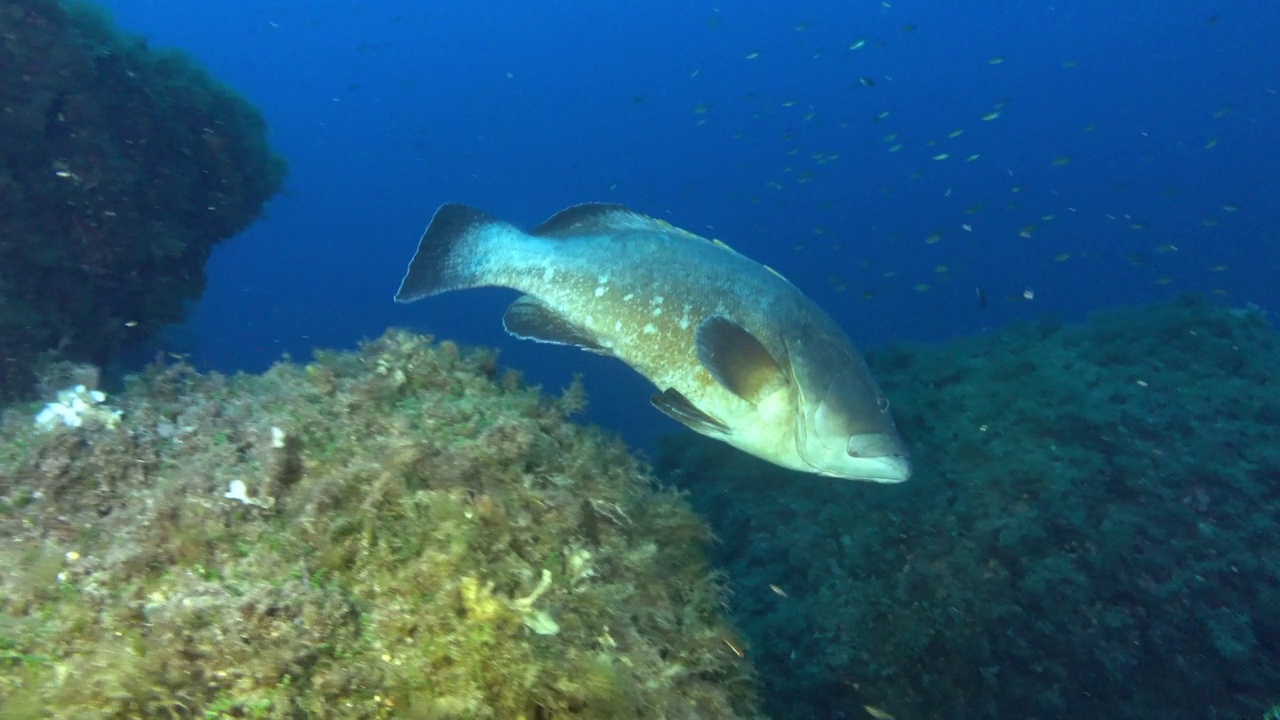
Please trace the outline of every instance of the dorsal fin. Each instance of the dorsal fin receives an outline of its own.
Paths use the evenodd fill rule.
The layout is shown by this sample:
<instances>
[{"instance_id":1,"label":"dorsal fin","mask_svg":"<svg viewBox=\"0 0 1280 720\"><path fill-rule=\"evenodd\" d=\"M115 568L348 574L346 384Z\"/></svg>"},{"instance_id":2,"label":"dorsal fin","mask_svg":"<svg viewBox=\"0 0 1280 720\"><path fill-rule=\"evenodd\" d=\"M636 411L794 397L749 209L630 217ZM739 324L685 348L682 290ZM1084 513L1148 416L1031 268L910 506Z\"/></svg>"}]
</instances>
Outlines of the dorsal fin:
<instances>
[{"instance_id":1,"label":"dorsal fin","mask_svg":"<svg viewBox=\"0 0 1280 720\"><path fill-rule=\"evenodd\" d=\"M646 230L662 232L671 232L677 229L669 224L632 210L622 205L602 203L585 203L566 208L555 214L534 229L531 234L538 237L561 238L607 235L626 230Z\"/></svg>"}]
</instances>

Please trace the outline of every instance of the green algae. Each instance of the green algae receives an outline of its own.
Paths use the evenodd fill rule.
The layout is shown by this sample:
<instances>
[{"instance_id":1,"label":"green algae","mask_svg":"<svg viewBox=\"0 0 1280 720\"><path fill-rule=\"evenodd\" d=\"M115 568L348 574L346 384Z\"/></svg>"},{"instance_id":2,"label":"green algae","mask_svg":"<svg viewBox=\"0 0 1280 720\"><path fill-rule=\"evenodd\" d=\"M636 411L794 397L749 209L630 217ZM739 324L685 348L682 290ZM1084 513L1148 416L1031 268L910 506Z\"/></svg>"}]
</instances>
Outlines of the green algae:
<instances>
[{"instance_id":1,"label":"green algae","mask_svg":"<svg viewBox=\"0 0 1280 720\"><path fill-rule=\"evenodd\" d=\"M9 411L0 427L0 567L0 704L6 718L644 718L756 718L754 671L731 647L735 633L723 617L724 586L702 554L709 535L678 493L658 486L620 443L565 419L584 402L577 386L557 400L523 387L517 374L499 372L493 355L394 330L355 353L320 353L311 364L280 363L262 376L203 375L182 364L153 367L108 401L124 412L119 426L36 431L26 407Z\"/></svg>"}]
</instances>

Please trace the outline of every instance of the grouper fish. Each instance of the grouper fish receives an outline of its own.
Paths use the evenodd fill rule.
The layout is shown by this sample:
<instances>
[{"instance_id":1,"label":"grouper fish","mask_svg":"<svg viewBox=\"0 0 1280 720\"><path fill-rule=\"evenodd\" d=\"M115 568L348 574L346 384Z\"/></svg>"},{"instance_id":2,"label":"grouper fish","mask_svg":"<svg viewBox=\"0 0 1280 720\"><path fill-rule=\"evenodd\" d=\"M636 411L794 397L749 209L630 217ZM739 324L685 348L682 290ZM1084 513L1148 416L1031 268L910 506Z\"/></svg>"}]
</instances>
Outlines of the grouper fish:
<instances>
[{"instance_id":1,"label":"grouper fish","mask_svg":"<svg viewBox=\"0 0 1280 720\"><path fill-rule=\"evenodd\" d=\"M512 288L525 294L510 305L502 319L507 332L520 338L574 346L620 359L652 382L659 391L650 399L656 408L691 429L785 468L827 476L891 483L909 479L910 460L883 397L865 362L840 327L826 313L781 275L727 247L619 205L589 203L566 208L528 233L474 208L456 204L441 205L427 227L395 298L404 303L458 289L489 286Z\"/></svg>"}]
</instances>

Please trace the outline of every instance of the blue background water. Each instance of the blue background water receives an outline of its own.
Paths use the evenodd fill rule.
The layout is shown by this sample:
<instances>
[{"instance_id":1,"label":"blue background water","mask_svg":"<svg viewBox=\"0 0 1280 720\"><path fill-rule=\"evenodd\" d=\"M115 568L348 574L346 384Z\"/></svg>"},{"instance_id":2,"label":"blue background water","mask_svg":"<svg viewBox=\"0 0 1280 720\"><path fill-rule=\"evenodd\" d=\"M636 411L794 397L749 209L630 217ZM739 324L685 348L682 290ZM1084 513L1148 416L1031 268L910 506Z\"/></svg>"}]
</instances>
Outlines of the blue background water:
<instances>
[{"instance_id":1,"label":"blue background water","mask_svg":"<svg viewBox=\"0 0 1280 720\"><path fill-rule=\"evenodd\" d=\"M834 315L861 346L972 333L1048 312L1073 320L1100 306L1150 301L1189 290L1221 293L1227 302L1276 306L1280 291L1280 18L1274 0L1135 4L1108 2L811 2L807 3L579 2L437 2L190 3L167 0L107 1L121 26L190 53L263 109L276 146L292 165L286 191L261 222L217 250L210 264L208 289L186 325L169 333L170 346L219 371L261 369L286 352L305 359L313 346L348 347L395 324L502 350L502 360L553 390L585 372L592 418L641 446L678 427L647 406L648 384L617 363L573 350L508 340L498 319L513 292L483 289L400 306L390 301L427 219L441 201L464 201L528 227L568 204L591 200L621 202L731 245L787 275Z\"/></svg>"}]
</instances>

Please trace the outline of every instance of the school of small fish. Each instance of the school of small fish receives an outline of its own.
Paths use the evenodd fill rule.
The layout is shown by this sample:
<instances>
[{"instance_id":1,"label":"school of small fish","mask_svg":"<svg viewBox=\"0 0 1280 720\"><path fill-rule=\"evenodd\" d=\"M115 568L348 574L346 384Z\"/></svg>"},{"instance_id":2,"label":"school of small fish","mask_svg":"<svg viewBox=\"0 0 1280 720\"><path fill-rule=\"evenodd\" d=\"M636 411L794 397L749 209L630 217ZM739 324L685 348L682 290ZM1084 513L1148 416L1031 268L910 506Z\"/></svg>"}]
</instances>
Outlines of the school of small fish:
<instances>
[{"instance_id":1,"label":"school of small fish","mask_svg":"<svg viewBox=\"0 0 1280 720\"><path fill-rule=\"evenodd\" d=\"M1237 203L1206 204L1197 228L1175 228L1159 223L1159 207L1082 208L1085 200L1072 200L1054 185L1079 185L1082 178L1113 176L1113 168L1102 167L1087 143L1099 122L1080 125L1077 136L1057 138L1060 147L1046 147L1039 169L999 151L1004 137L1020 134L1042 109L1021 108L1016 98L994 96L984 110L946 118L939 112L933 119L943 124L934 135L921 131L922 122L884 90L897 86L888 52L934 29L920 22L892 23L893 2L879 3L884 22L870 34L832 43L833 31L807 18L775 29L775 36L796 33L794 42L742 48L743 75L797 61L797 47L809 61L839 58L849 94L841 103L751 92L742 99L754 107L753 118L763 123L781 123L782 150L775 177L762 180L759 193L734 193L754 205L795 202L785 195L791 191L820 192L865 164L902 168L904 179L880 188L886 196L902 192L902 184L923 187L939 181L939 207L956 209L954 222L923 231L880 227L880 241L937 245L937 261L921 267L875 268L884 261L846 256L827 280L833 292L856 291L867 300L906 290L923 294L942 283L974 285L985 309L988 283L1005 301L1024 302L1035 297L1028 277L985 277L964 265L975 247L998 248L1006 243L1034 243L1047 268L1038 269L1038 278L1056 266L1089 273L1084 264L1106 262L1096 248L1098 219L1114 224L1116 245L1126 248L1128 265L1143 269L1130 282L1167 286L1189 279L1203 284L1211 275L1180 279L1160 268L1157 258L1178 248L1158 240L1150 228L1159 226L1161 235L1216 229L1242 210ZM856 222L857 198L843 202L823 201L823 210L848 211L841 221L815 216L810 238L791 235L794 251L846 250L840 237L854 234L848 218ZM1203 136L1177 139L1179 144L1213 153L1236 108L1226 104L1205 109ZM1011 53L985 55L968 60L974 73L990 73L992 88L1006 87L1000 74L1013 72L1032 59ZM849 139L836 148L807 148L802 142L808 125L820 126L827 138L832 125L848 132ZM1090 67L1088 58L1064 57L1055 64L1062 76L1052 82L1073 82L1071 74ZM716 124L716 104L708 100L691 106L698 125ZM1224 273L1230 265L1204 247L1207 257L1199 273ZM761 130L734 129L733 139L760 138ZM717 9L709 27L715 31L727 24L726 14ZM1005 177L1004 197L990 191L995 177ZM864 149L875 142L887 156L879 161ZM860 226L853 253L869 241ZM1183 186L1169 186L1165 197L1183 195ZM761 225L761 236L774 236L778 229ZM1148 149L1140 162L1151 163L1156 151ZM690 78L704 78L701 66L692 70ZM1017 132L1002 130L1006 123L1019 123Z\"/></svg>"}]
</instances>

